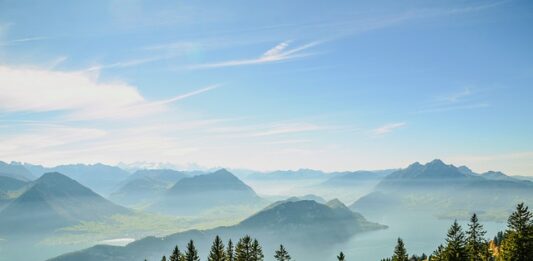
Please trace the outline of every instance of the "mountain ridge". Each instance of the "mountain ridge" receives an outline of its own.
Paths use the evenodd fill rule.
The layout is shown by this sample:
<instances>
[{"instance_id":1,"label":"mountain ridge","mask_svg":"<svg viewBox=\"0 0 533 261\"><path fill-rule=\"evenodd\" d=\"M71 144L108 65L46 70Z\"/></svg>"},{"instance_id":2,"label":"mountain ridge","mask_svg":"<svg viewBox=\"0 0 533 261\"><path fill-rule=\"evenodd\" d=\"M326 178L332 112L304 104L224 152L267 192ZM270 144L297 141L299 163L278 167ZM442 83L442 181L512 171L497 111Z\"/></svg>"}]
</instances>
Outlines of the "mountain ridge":
<instances>
[{"instance_id":1,"label":"mountain ridge","mask_svg":"<svg viewBox=\"0 0 533 261\"><path fill-rule=\"evenodd\" d=\"M76 181L62 174L55 172L46 173L38 179L21 195L12 202L0 212L0 223L3 228L0 232L8 234L12 232L12 228L17 228L17 233L27 232L31 233L50 232L58 228L78 223L81 221L98 220L109 217L115 214L127 214L130 210L112 203Z\"/></svg>"}]
</instances>

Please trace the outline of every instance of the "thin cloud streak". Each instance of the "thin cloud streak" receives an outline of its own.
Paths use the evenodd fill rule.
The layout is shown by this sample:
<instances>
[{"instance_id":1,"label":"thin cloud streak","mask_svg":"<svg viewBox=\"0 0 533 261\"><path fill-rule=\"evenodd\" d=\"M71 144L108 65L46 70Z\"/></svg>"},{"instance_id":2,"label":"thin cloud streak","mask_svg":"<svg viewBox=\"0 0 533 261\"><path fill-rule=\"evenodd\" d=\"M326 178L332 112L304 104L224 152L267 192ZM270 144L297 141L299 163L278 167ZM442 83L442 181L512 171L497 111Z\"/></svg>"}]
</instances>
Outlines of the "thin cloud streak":
<instances>
[{"instance_id":1,"label":"thin cloud streak","mask_svg":"<svg viewBox=\"0 0 533 261\"><path fill-rule=\"evenodd\" d=\"M0 42L0 46L13 46L19 44L30 42L39 41L50 39L49 37L29 37L25 38L22 38L10 40L4 42Z\"/></svg>"},{"instance_id":2,"label":"thin cloud streak","mask_svg":"<svg viewBox=\"0 0 533 261\"><path fill-rule=\"evenodd\" d=\"M290 41L286 41L281 43L266 51L264 54L257 58L237 60L231 60L227 61L210 63L194 65L187 67L190 69L199 69L212 68L229 67L260 64L268 63L285 61L303 57L311 55L310 54L300 53L303 51L310 48L316 46L322 42L316 41L291 49L286 50L290 46Z\"/></svg>"},{"instance_id":3,"label":"thin cloud streak","mask_svg":"<svg viewBox=\"0 0 533 261\"><path fill-rule=\"evenodd\" d=\"M180 95L177 96L170 99L154 102L156 104L167 104L171 103L188 98L196 95L210 91L218 88L222 85L219 84L215 84L217 85L213 85L203 88Z\"/></svg>"},{"instance_id":4,"label":"thin cloud streak","mask_svg":"<svg viewBox=\"0 0 533 261\"><path fill-rule=\"evenodd\" d=\"M404 122L400 122L398 123L393 123L384 125L373 130L373 133L377 135L383 135L391 132L397 129L402 128L406 126L406 123Z\"/></svg>"},{"instance_id":5,"label":"thin cloud streak","mask_svg":"<svg viewBox=\"0 0 533 261\"><path fill-rule=\"evenodd\" d=\"M97 65L81 70L82 72L86 72L99 71L104 69L123 68L132 67L144 64L158 61L166 59L168 59L171 57L150 57L152 58L137 59L119 62L109 64Z\"/></svg>"},{"instance_id":6,"label":"thin cloud streak","mask_svg":"<svg viewBox=\"0 0 533 261\"><path fill-rule=\"evenodd\" d=\"M426 113L443 112L459 110L477 109L490 107L490 104L482 99L479 94L480 92L479 90L475 90L469 87L467 87L462 90L452 93L434 98L433 100L418 110L416 113Z\"/></svg>"},{"instance_id":7,"label":"thin cloud streak","mask_svg":"<svg viewBox=\"0 0 533 261\"><path fill-rule=\"evenodd\" d=\"M285 125L275 126L267 130L254 133L249 136L255 137L258 137L278 135L295 133L315 131L324 129L324 127L312 124L300 123L296 123L294 124L289 124Z\"/></svg>"}]
</instances>

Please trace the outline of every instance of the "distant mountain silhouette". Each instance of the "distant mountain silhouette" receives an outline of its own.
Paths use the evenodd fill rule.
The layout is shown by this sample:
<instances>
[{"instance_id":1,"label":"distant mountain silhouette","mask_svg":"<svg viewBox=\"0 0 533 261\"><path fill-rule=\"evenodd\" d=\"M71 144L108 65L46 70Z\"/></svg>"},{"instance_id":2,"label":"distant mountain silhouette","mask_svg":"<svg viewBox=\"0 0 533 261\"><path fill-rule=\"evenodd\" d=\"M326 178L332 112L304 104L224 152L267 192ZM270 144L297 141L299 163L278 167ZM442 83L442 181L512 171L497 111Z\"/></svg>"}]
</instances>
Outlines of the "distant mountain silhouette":
<instances>
[{"instance_id":1,"label":"distant mountain silhouette","mask_svg":"<svg viewBox=\"0 0 533 261\"><path fill-rule=\"evenodd\" d=\"M6 206L12 201L13 201L20 192L24 190L29 182L27 182L17 179L5 176L0 176L0 210L1 210Z\"/></svg>"},{"instance_id":2,"label":"distant mountain silhouette","mask_svg":"<svg viewBox=\"0 0 533 261\"><path fill-rule=\"evenodd\" d=\"M320 185L325 186L329 186L336 187L340 186L345 187L357 185L362 184L367 184L368 182L375 183L380 180L384 178L388 173L378 172L378 173L371 171L356 171L352 172L338 172L330 174L330 178L320 184Z\"/></svg>"},{"instance_id":3,"label":"distant mountain silhouette","mask_svg":"<svg viewBox=\"0 0 533 261\"><path fill-rule=\"evenodd\" d=\"M464 174L471 175L478 175L469 168L465 166L460 166L456 168L458 169L458 170Z\"/></svg>"},{"instance_id":4,"label":"distant mountain silhouette","mask_svg":"<svg viewBox=\"0 0 533 261\"><path fill-rule=\"evenodd\" d=\"M188 215L194 215L211 208L221 206L246 204L257 203L260 199L252 189L227 170L222 169L212 173L184 178L180 180L165 193L159 200L150 207L150 209L166 213Z\"/></svg>"},{"instance_id":5,"label":"distant mountain silhouette","mask_svg":"<svg viewBox=\"0 0 533 261\"><path fill-rule=\"evenodd\" d=\"M22 165L13 162L9 164L5 162L1 161L0 162L0 176L10 177L13 178L24 181L29 181L34 179L35 178L33 174L27 169Z\"/></svg>"},{"instance_id":6,"label":"distant mountain silhouette","mask_svg":"<svg viewBox=\"0 0 533 261\"><path fill-rule=\"evenodd\" d=\"M126 182L132 180L145 178L149 178L161 181L170 184L174 184L183 178L188 177L187 173L182 171L178 171L170 169L142 169L144 170L139 170L135 172L130 176L128 178Z\"/></svg>"},{"instance_id":7,"label":"distant mountain silhouette","mask_svg":"<svg viewBox=\"0 0 533 261\"><path fill-rule=\"evenodd\" d=\"M147 169L145 170L138 170L130 176L121 184L119 189L110 195L110 199L114 202L128 206L141 206L152 203L155 199L161 195L178 181L189 176L183 172L166 169Z\"/></svg>"},{"instance_id":8,"label":"distant mountain silhouette","mask_svg":"<svg viewBox=\"0 0 533 261\"><path fill-rule=\"evenodd\" d=\"M6 192L19 190L20 189L24 187L24 186L28 184L28 182L13 178L4 176L0 176L0 191Z\"/></svg>"},{"instance_id":9,"label":"distant mountain silhouette","mask_svg":"<svg viewBox=\"0 0 533 261\"><path fill-rule=\"evenodd\" d=\"M355 233L384 228L386 227L366 221L363 216L350 210L339 201L331 202L327 204L321 204L313 200L302 200L300 201L286 201L280 204L276 204L272 207L268 207L238 224L239 229L246 231L254 231L280 237L291 237L302 242L306 242L309 240L320 240L330 236L339 239L346 239Z\"/></svg>"},{"instance_id":10,"label":"distant mountain silhouette","mask_svg":"<svg viewBox=\"0 0 533 261\"><path fill-rule=\"evenodd\" d=\"M307 195L292 197L287 200L289 200L293 201L308 200L313 200L317 202L322 204L326 203L326 200L323 198L319 196L312 194L307 194Z\"/></svg>"},{"instance_id":11,"label":"distant mountain silhouette","mask_svg":"<svg viewBox=\"0 0 533 261\"><path fill-rule=\"evenodd\" d=\"M203 231L193 230L175 234L160 238L154 237L148 237L134 242L124 247L108 246L96 246L80 251L60 256L50 260L57 261L91 261L130 260L146 258L150 260L156 260L165 254L177 244L184 246L189 239L193 239L200 252L200 256L205 256L215 235L219 235L225 239L232 238L235 243L243 235L248 234L259 239L265 251L271 251L281 243L291 249L291 253L299 256L320 255L332 244L342 242L355 234L367 231L387 228L385 226L370 222L359 214L351 211L339 201L330 202L331 207L312 200L304 200L300 201L286 201L267 208L255 214L236 225L228 227L222 227Z\"/></svg>"},{"instance_id":12,"label":"distant mountain silhouette","mask_svg":"<svg viewBox=\"0 0 533 261\"><path fill-rule=\"evenodd\" d=\"M81 184L102 195L106 196L117 189L118 185L126 179L131 174L126 171L118 167L97 163L99 164L76 164L62 165L50 168L37 165L26 164L25 167L30 170L38 177L44 173L53 172L59 172L77 181Z\"/></svg>"},{"instance_id":13,"label":"distant mountain silhouette","mask_svg":"<svg viewBox=\"0 0 533 261\"><path fill-rule=\"evenodd\" d=\"M254 173L247 176L247 179L268 180L277 180L279 181L286 180L313 179L323 179L327 178L327 174L319 170L305 169L294 170L281 170L265 173Z\"/></svg>"},{"instance_id":14,"label":"distant mountain silhouette","mask_svg":"<svg viewBox=\"0 0 533 261\"><path fill-rule=\"evenodd\" d=\"M127 209L114 204L75 181L59 173L46 173L34 182L32 186L0 212L0 234L11 234L20 235L26 233L35 234L49 232L61 227L75 224L81 221L100 220L115 214L126 214L130 212Z\"/></svg>"},{"instance_id":15,"label":"distant mountain silhouette","mask_svg":"<svg viewBox=\"0 0 533 261\"><path fill-rule=\"evenodd\" d=\"M418 179L461 179L466 178L471 176L465 172L464 174L464 169L460 170L452 165L448 165L438 159L436 159L424 165L417 162L412 164L405 169L401 169L392 173L386 177L386 180L392 180L409 179L413 180Z\"/></svg>"},{"instance_id":16,"label":"distant mountain silhouette","mask_svg":"<svg viewBox=\"0 0 533 261\"><path fill-rule=\"evenodd\" d=\"M480 174L480 176L486 179L491 180L499 180L514 181L518 181L520 180L506 175L503 173L499 171L490 171Z\"/></svg>"},{"instance_id":17,"label":"distant mountain silhouette","mask_svg":"<svg viewBox=\"0 0 533 261\"><path fill-rule=\"evenodd\" d=\"M533 203L533 182L523 181L511 178L501 173L493 172L477 175L466 167L457 167L445 164L440 160L434 160L424 165L416 162L404 169L399 170L389 175L379 182L374 191L354 202L349 208L364 213L387 212L396 210L417 209L440 212L448 212L452 210L467 209L482 212L489 209L507 209L519 202Z\"/></svg>"}]
</instances>

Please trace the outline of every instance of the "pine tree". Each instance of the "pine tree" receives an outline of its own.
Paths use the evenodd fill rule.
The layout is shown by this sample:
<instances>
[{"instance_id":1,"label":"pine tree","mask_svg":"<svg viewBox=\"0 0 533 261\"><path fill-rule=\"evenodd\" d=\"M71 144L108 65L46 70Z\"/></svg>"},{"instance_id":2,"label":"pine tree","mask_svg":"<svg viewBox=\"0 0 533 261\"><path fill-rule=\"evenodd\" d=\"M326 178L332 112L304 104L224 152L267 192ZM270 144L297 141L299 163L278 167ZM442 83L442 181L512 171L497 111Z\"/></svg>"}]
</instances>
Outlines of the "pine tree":
<instances>
[{"instance_id":1,"label":"pine tree","mask_svg":"<svg viewBox=\"0 0 533 261\"><path fill-rule=\"evenodd\" d=\"M510 216L508 220L508 229L504 236L502 244L502 260L519 261L533 260L533 215L523 203L517 205L515 212L514 211Z\"/></svg>"},{"instance_id":2,"label":"pine tree","mask_svg":"<svg viewBox=\"0 0 533 261\"><path fill-rule=\"evenodd\" d=\"M445 258L444 254L445 249L443 245L439 245L435 251L434 251L430 257L430 260L433 261L441 261L445 260Z\"/></svg>"},{"instance_id":3,"label":"pine tree","mask_svg":"<svg viewBox=\"0 0 533 261\"><path fill-rule=\"evenodd\" d=\"M487 232L483 230L483 226L479 222L476 214L473 214L470 220L469 227L468 231L466 233L467 235L466 248L468 255L470 261L480 261L485 260L489 257L488 249L488 245L484 237Z\"/></svg>"},{"instance_id":4,"label":"pine tree","mask_svg":"<svg viewBox=\"0 0 533 261\"><path fill-rule=\"evenodd\" d=\"M228 243L226 251L226 261L235 261L235 257L233 245L231 238L228 242Z\"/></svg>"},{"instance_id":5,"label":"pine tree","mask_svg":"<svg viewBox=\"0 0 533 261\"><path fill-rule=\"evenodd\" d=\"M446 242L447 244L444 251L445 260L450 261L463 261L468 259L468 255L466 251L465 243L465 235L461 227L457 222L456 219L448 231Z\"/></svg>"},{"instance_id":6,"label":"pine tree","mask_svg":"<svg viewBox=\"0 0 533 261\"><path fill-rule=\"evenodd\" d=\"M283 245L280 245L280 246L279 250L276 250L275 253L274 257L275 257L277 261L287 261L291 260L291 258L289 254L286 249L285 249Z\"/></svg>"},{"instance_id":7,"label":"pine tree","mask_svg":"<svg viewBox=\"0 0 533 261\"><path fill-rule=\"evenodd\" d=\"M161 260L162 261L167 261L166 256L163 256Z\"/></svg>"},{"instance_id":8,"label":"pine tree","mask_svg":"<svg viewBox=\"0 0 533 261\"><path fill-rule=\"evenodd\" d=\"M262 248L259 243L257 239L254 239L252 245L252 252L251 261L262 261L264 258L263 251L262 253Z\"/></svg>"},{"instance_id":9,"label":"pine tree","mask_svg":"<svg viewBox=\"0 0 533 261\"><path fill-rule=\"evenodd\" d=\"M194 245L193 239L192 241L191 239L187 245L187 247L184 258L185 261L200 261L200 259L198 255L198 253Z\"/></svg>"},{"instance_id":10,"label":"pine tree","mask_svg":"<svg viewBox=\"0 0 533 261\"><path fill-rule=\"evenodd\" d=\"M392 258L392 261L407 261L409 260L408 255L406 250L402 239L400 238L398 238L396 248L395 246L394 254Z\"/></svg>"},{"instance_id":11,"label":"pine tree","mask_svg":"<svg viewBox=\"0 0 533 261\"><path fill-rule=\"evenodd\" d=\"M342 251L341 251L337 257L338 261L345 261L345 256Z\"/></svg>"},{"instance_id":12,"label":"pine tree","mask_svg":"<svg viewBox=\"0 0 533 261\"><path fill-rule=\"evenodd\" d=\"M214 240L212 245L211 250L208 257L208 261L225 261L226 259L226 254L224 250L224 245L222 241L218 235L217 235Z\"/></svg>"},{"instance_id":13,"label":"pine tree","mask_svg":"<svg viewBox=\"0 0 533 261\"><path fill-rule=\"evenodd\" d=\"M251 261L252 259L252 240L250 236L246 235L238 241L238 242L235 249L235 261Z\"/></svg>"},{"instance_id":14,"label":"pine tree","mask_svg":"<svg viewBox=\"0 0 533 261\"><path fill-rule=\"evenodd\" d=\"M181 261L182 257L182 254L179 249L177 245L176 245L171 256L169 257L169 261Z\"/></svg>"}]
</instances>

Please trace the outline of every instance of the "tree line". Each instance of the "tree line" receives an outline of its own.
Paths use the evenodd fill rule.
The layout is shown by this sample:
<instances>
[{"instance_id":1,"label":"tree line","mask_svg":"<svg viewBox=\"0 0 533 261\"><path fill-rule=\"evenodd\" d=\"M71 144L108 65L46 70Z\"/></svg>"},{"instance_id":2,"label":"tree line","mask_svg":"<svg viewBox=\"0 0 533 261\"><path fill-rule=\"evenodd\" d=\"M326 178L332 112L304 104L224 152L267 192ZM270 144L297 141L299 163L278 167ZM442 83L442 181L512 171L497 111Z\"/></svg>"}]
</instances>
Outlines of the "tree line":
<instances>
[{"instance_id":1,"label":"tree line","mask_svg":"<svg viewBox=\"0 0 533 261\"><path fill-rule=\"evenodd\" d=\"M533 215L524 203L520 203L509 217L507 223L507 228L505 232L500 232L491 240L487 240L485 237L486 232L480 223L476 214L472 215L466 232L455 220L448 231L446 239L444 244L439 245L435 251L429 256L424 255L418 256L414 255L409 257L402 239L398 238L393 257L382 259L382 261L486 261L533 261Z\"/></svg>"},{"instance_id":2,"label":"tree line","mask_svg":"<svg viewBox=\"0 0 533 261\"><path fill-rule=\"evenodd\" d=\"M403 240L398 238L392 257L383 259L380 261L533 261L533 215L524 203L520 203L509 217L507 222L508 226L505 232L499 232L491 241L485 238L486 231L480 223L476 214L472 216L465 232L456 219L450 227L444 244L439 245L431 255L413 255L409 257ZM213 241L207 261L264 261L263 250L257 239L254 239L247 235L240 239L234 248L231 238L225 246L218 234ZM194 242L190 240L183 254L176 245L169 257L163 256L161 261L200 261ZM282 244L273 256L278 261L291 261L291 256ZM347 256L341 251L336 257L338 261L345 261Z\"/></svg>"}]
</instances>

